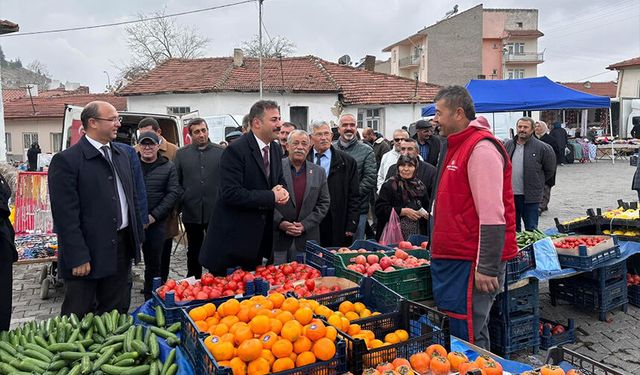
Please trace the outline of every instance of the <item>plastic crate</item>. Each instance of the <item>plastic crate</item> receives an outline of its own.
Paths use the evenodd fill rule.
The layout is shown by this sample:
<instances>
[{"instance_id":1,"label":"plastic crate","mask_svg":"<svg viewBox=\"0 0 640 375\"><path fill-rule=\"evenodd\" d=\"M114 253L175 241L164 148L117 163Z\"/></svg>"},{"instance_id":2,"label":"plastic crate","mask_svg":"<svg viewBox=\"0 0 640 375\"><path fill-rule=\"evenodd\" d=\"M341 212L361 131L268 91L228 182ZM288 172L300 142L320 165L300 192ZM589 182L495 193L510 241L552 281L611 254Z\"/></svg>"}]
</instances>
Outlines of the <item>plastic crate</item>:
<instances>
[{"instance_id":1,"label":"plastic crate","mask_svg":"<svg viewBox=\"0 0 640 375\"><path fill-rule=\"evenodd\" d=\"M490 322L489 327L491 350L495 353L503 356L507 359L510 354L521 350L530 349L536 354L540 342L539 329L539 315L537 313L518 313L513 315L507 316L503 319L492 316Z\"/></svg>"},{"instance_id":2,"label":"plastic crate","mask_svg":"<svg viewBox=\"0 0 640 375\"><path fill-rule=\"evenodd\" d=\"M640 285L629 285L628 288L628 303L634 306L640 307Z\"/></svg>"},{"instance_id":3,"label":"plastic crate","mask_svg":"<svg viewBox=\"0 0 640 375\"><path fill-rule=\"evenodd\" d=\"M587 375L624 375L623 372L615 370L588 357L563 347L554 347L549 349L545 362L548 364L557 365L567 369L572 368L581 370Z\"/></svg>"},{"instance_id":4,"label":"plastic crate","mask_svg":"<svg viewBox=\"0 0 640 375\"><path fill-rule=\"evenodd\" d=\"M305 255L306 257L305 262L320 270L324 267L330 268L335 266L337 262L337 253L333 253L332 250L337 250L341 247L333 247L325 248L323 247L315 241L307 241L305 245ZM382 245L371 240L357 240L348 248L352 250L364 249L370 252L376 252L380 250L387 252L393 251L390 247ZM354 253L350 254L353 256Z\"/></svg>"},{"instance_id":5,"label":"plastic crate","mask_svg":"<svg viewBox=\"0 0 640 375\"><path fill-rule=\"evenodd\" d=\"M620 279L626 278L627 268L626 261L621 261L609 266L601 267L591 271L584 272L577 276L581 277L579 278L587 279L599 282L607 282L616 281Z\"/></svg>"},{"instance_id":6,"label":"plastic crate","mask_svg":"<svg viewBox=\"0 0 640 375\"><path fill-rule=\"evenodd\" d=\"M338 331L338 338L336 342L336 353L333 359L295 368L294 369L271 374L284 375L306 375L310 374L327 375L341 374L347 372L347 359L346 340L342 333ZM233 371L230 367L220 366L218 364L205 345L203 339L198 339L198 360L195 361L195 373L199 375L233 375Z\"/></svg>"},{"instance_id":7,"label":"plastic crate","mask_svg":"<svg viewBox=\"0 0 640 375\"><path fill-rule=\"evenodd\" d=\"M519 250L515 258L511 259L506 262L506 266L505 281L508 283L512 283L518 281L523 273L536 267L533 245L534 244L530 244Z\"/></svg>"},{"instance_id":8,"label":"plastic crate","mask_svg":"<svg viewBox=\"0 0 640 375\"><path fill-rule=\"evenodd\" d=\"M606 321L606 313L620 306L625 313L627 309L628 298L626 280L624 279L607 284L603 287L598 283L590 283L583 281L586 280L578 276L562 279L550 279L549 285L551 300L551 304L555 306L558 300L564 300L578 307L593 309L599 314L599 320Z\"/></svg>"},{"instance_id":9,"label":"plastic crate","mask_svg":"<svg viewBox=\"0 0 640 375\"><path fill-rule=\"evenodd\" d=\"M590 256L586 255L586 247L581 245L579 248L580 255L574 256L558 254L558 258L560 265L564 268L573 268L579 270L592 270L597 266L607 261L620 257L620 250L617 245L613 247L598 253Z\"/></svg>"},{"instance_id":10,"label":"plastic crate","mask_svg":"<svg viewBox=\"0 0 640 375\"><path fill-rule=\"evenodd\" d=\"M518 312L533 313L537 313L539 306L539 284L538 279L530 278L529 283L519 288L510 290L505 287L505 291L497 295L492 307L491 315L501 318Z\"/></svg>"},{"instance_id":11,"label":"plastic crate","mask_svg":"<svg viewBox=\"0 0 640 375\"><path fill-rule=\"evenodd\" d=\"M580 233L589 234L597 230L597 226L601 217L595 213L594 209L588 209L587 212L587 216L585 219L575 222L567 224L562 224L558 218L554 218L555 223L558 230L558 232L567 234L572 233Z\"/></svg>"},{"instance_id":12,"label":"plastic crate","mask_svg":"<svg viewBox=\"0 0 640 375\"><path fill-rule=\"evenodd\" d=\"M410 300L423 300L432 298L432 282L430 265L424 265L419 267L401 269L399 268L394 271L388 272L377 271L371 276L393 291ZM350 258L354 256L353 254L337 254L336 276L345 278L358 283L365 276L357 272L350 270L346 267L349 263ZM408 250L407 253L417 258L430 259L430 252L426 250ZM372 254L381 255L374 253L363 253L355 255L365 255Z\"/></svg>"},{"instance_id":13,"label":"plastic crate","mask_svg":"<svg viewBox=\"0 0 640 375\"><path fill-rule=\"evenodd\" d=\"M415 353L423 351L430 345L436 343L444 346L449 352L451 345L451 335L449 318L443 313L428 307L411 301L402 300L399 311L394 313L374 316L361 320L359 324L363 330L372 330L377 338L382 338L389 333L404 328L409 334L409 339L406 341L373 349L367 349L365 341L361 339L355 339L345 334L347 341L349 370L355 374L361 374L364 368L374 367L383 362L389 362L398 357L408 358Z\"/></svg>"},{"instance_id":14,"label":"plastic crate","mask_svg":"<svg viewBox=\"0 0 640 375\"><path fill-rule=\"evenodd\" d=\"M575 328L574 319L568 319L567 325L561 324L560 323L542 318L540 318L540 323L543 324L551 323L554 327L559 324L563 326L565 330L563 333L553 335L552 332L548 327L544 326L542 333L540 336L540 349L546 350L552 347L564 344L573 343L576 341Z\"/></svg>"},{"instance_id":15,"label":"plastic crate","mask_svg":"<svg viewBox=\"0 0 640 375\"><path fill-rule=\"evenodd\" d=\"M181 319L181 309L199 306L209 302L216 304L221 303L229 299L235 298L235 296L222 297L217 299L201 300L197 300L185 302L176 302L174 299L174 294L171 292L167 293L164 300L158 295L156 291L160 286L161 283L160 278L154 278L153 285L152 297L157 305L161 306L164 313L167 324L175 323ZM269 288L269 284L264 279L258 278L247 283L245 293L243 297L249 297L258 294L267 295Z\"/></svg>"},{"instance_id":16,"label":"plastic crate","mask_svg":"<svg viewBox=\"0 0 640 375\"><path fill-rule=\"evenodd\" d=\"M403 298L398 294L371 277L363 277L359 287L342 290L321 295L313 296L306 298L318 301L319 303L328 307L337 312L340 303L346 301L364 303L368 309L382 313L392 313L398 311ZM358 323L358 319L352 323Z\"/></svg>"}]
</instances>

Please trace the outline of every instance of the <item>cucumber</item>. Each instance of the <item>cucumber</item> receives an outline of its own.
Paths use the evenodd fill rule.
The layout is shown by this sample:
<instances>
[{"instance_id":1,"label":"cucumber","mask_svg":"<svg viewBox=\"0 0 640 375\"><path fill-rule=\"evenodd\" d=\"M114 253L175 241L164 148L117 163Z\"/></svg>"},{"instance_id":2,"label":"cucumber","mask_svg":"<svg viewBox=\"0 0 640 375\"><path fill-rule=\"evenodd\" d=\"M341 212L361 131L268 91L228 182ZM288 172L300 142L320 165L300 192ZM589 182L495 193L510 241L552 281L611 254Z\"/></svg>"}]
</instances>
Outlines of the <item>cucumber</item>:
<instances>
[{"instance_id":1,"label":"cucumber","mask_svg":"<svg viewBox=\"0 0 640 375\"><path fill-rule=\"evenodd\" d=\"M70 316L69 320L73 328L79 328L80 324L80 322L78 319L77 315L74 313L73 312Z\"/></svg>"},{"instance_id":2,"label":"cucumber","mask_svg":"<svg viewBox=\"0 0 640 375\"><path fill-rule=\"evenodd\" d=\"M137 366L135 367L131 367L122 372L122 375L145 375L149 374L150 369L150 365L146 364L144 365Z\"/></svg>"},{"instance_id":3,"label":"cucumber","mask_svg":"<svg viewBox=\"0 0 640 375\"><path fill-rule=\"evenodd\" d=\"M145 323L153 325L158 325L156 317L154 317L150 315L142 313L138 313L137 316L138 320L139 320Z\"/></svg>"},{"instance_id":4,"label":"cucumber","mask_svg":"<svg viewBox=\"0 0 640 375\"><path fill-rule=\"evenodd\" d=\"M119 334L121 335L117 335L109 337L103 344L104 346L108 346L114 344L114 343L123 342L125 338L125 335L123 334Z\"/></svg>"},{"instance_id":5,"label":"cucumber","mask_svg":"<svg viewBox=\"0 0 640 375\"><path fill-rule=\"evenodd\" d=\"M171 365L165 375L175 375L177 373L178 367L175 363Z\"/></svg>"},{"instance_id":6,"label":"cucumber","mask_svg":"<svg viewBox=\"0 0 640 375\"><path fill-rule=\"evenodd\" d=\"M103 314L102 314L101 318L104 324L107 334L112 332L114 329L114 327L112 319L110 314L109 313L105 313Z\"/></svg>"},{"instance_id":7,"label":"cucumber","mask_svg":"<svg viewBox=\"0 0 640 375\"><path fill-rule=\"evenodd\" d=\"M84 316L81 322L81 329L84 331L88 330L89 328L93 326L93 320L94 314L90 312Z\"/></svg>"},{"instance_id":8,"label":"cucumber","mask_svg":"<svg viewBox=\"0 0 640 375\"><path fill-rule=\"evenodd\" d=\"M80 334L80 328L75 328L72 332L68 339L65 341L68 343L73 343L73 342L77 341L78 338Z\"/></svg>"},{"instance_id":9,"label":"cucumber","mask_svg":"<svg viewBox=\"0 0 640 375\"><path fill-rule=\"evenodd\" d=\"M61 359L59 360L57 360L51 363L48 368L49 371L58 371L64 367L66 367L66 361Z\"/></svg>"},{"instance_id":10,"label":"cucumber","mask_svg":"<svg viewBox=\"0 0 640 375\"><path fill-rule=\"evenodd\" d=\"M89 357L86 356L81 359L81 372L83 375L87 375L91 372L92 368L91 363Z\"/></svg>"},{"instance_id":11,"label":"cucumber","mask_svg":"<svg viewBox=\"0 0 640 375\"><path fill-rule=\"evenodd\" d=\"M119 321L120 315L117 309L113 309L110 314L110 316L113 328L112 328L111 332L113 332L119 325Z\"/></svg>"},{"instance_id":12,"label":"cucumber","mask_svg":"<svg viewBox=\"0 0 640 375\"><path fill-rule=\"evenodd\" d=\"M101 317L99 316L95 316L93 320L94 320L95 329L103 338L107 337L107 334L104 322L103 322Z\"/></svg>"},{"instance_id":13,"label":"cucumber","mask_svg":"<svg viewBox=\"0 0 640 375\"><path fill-rule=\"evenodd\" d=\"M149 375L159 375L159 370L157 361L153 361L150 366Z\"/></svg>"},{"instance_id":14,"label":"cucumber","mask_svg":"<svg viewBox=\"0 0 640 375\"><path fill-rule=\"evenodd\" d=\"M84 336L85 339L89 339L93 336L94 330L93 324L85 333Z\"/></svg>"},{"instance_id":15,"label":"cucumber","mask_svg":"<svg viewBox=\"0 0 640 375\"><path fill-rule=\"evenodd\" d=\"M180 345L181 341L179 338L169 337L166 341L169 346L174 347Z\"/></svg>"},{"instance_id":16,"label":"cucumber","mask_svg":"<svg viewBox=\"0 0 640 375\"><path fill-rule=\"evenodd\" d=\"M169 370L169 369L174 363L176 356L176 350L175 348L170 351L164 363L161 371L161 375L166 375Z\"/></svg>"},{"instance_id":17,"label":"cucumber","mask_svg":"<svg viewBox=\"0 0 640 375\"><path fill-rule=\"evenodd\" d=\"M32 349L26 349L24 354L29 357L44 362L48 363L52 360L50 358L36 350Z\"/></svg>"},{"instance_id":18,"label":"cucumber","mask_svg":"<svg viewBox=\"0 0 640 375\"><path fill-rule=\"evenodd\" d=\"M55 343L57 344L53 344L49 345L48 350L52 352L68 352L78 350L78 346L74 343Z\"/></svg>"},{"instance_id":19,"label":"cucumber","mask_svg":"<svg viewBox=\"0 0 640 375\"><path fill-rule=\"evenodd\" d=\"M149 349L147 345L143 342L137 339L132 341L131 346L133 350L137 352L141 355L144 356L148 356L149 354Z\"/></svg>"},{"instance_id":20,"label":"cucumber","mask_svg":"<svg viewBox=\"0 0 640 375\"><path fill-rule=\"evenodd\" d=\"M177 336L173 333L166 330L158 327L150 326L149 329L158 336L159 336L166 339L173 338L177 341L179 341Z\"/></svg>"},{"instance_id":21,"label":"cucumber","mask_svg":"<svg viewBox=\"0 0 640 375\"><path fill-rule=\"evenodd\" d=\"M176 322L167 328L167 332L168 331L175 334L179 332L181 327L181 322Z\"/></svg>"},{"instance_id":22,"label":"cucumber","mask_svg":"<svg viewBox=\"0 0 640 375\"><path fill-rule=\"evenodd\" d=\"M45 339L41 336L35 336L34 339L34 343L41 347L42 348L47 349L49 345Z\"/></svg>"},{"instance_id":23,"label":"cucumber","mask_svg":"<svg viewBox=\"0 0 640 375\"><path fill-rule=\"evenodd\" d=\"M125 319L125 320L122 324L118 326L114 332L114 334L119 335L124 333L127 332L127 331L132 324L130 323Z\"/></svg>"},{"instance_id":24,"label":"cucumber","mask_svg":"<svg viewBox=\"0 0 640 375\"><path fill-rule=\"evenodd\" d=\"M37 352L44 356L50 360L54 357L53 353L46 349L36 344L31 343L27 343L29 344L25 345L25 349L29 349Z\"/></svg>"},{"instance_id":25,"label":"cucumber","mask_svg":"<svg viewBox=\"0 0 640 375\"><path fill-rule=\"evenodd\" d=\"M0 373L8 375L28 375L31 373L27 372L23 372L17 369L9 364L5 363L0 363Z\"/></svg>"},{"instance_id":26,"label":"cucumber","mask_svg":"<svg viewBox=\"0 0 640 375\"><path fill-rule=\"evenodd\" d=\"M143 326L139 325L140 326L136 326L135 339L140 340L144 339L143 338Z\"/></svg>"},{"instance_id":27,"label":"cucumber","mask_svg":"<svg viewBox=\"0 0 640 375\"><path fill-rule=\"evenodd\" d=\"M92 352L74 352L67 351L63 352L58 353L62 359L73 362L82 359L82 357L87 356L91 359L94 359L98 357L98 353Z\"/></svg>"},{"instance_id":28,"label":"cucumber","mask_svg":"<svg viewBox=\"0 0 640 375\"><path fill-rule=\"evenodd\" d=\"M67 341L66 338L66 334L65 325L61 324L57 326L57 336L56 338L57 342L61 343L65 343Z\"/></svg>"},{"instance_id":29,"label":"cucumber","mask_svg":"<svg viewBox=\"0 0 640 375\"><path fill-rule=\"evenodd\" d=\"M80 375L82 370L81 364L78 364L74 366L68 374L69 375Z\"/></svg>"},{"instance_id":30,"label":"cucumber","mask_svg":"<svg viewBox=\"0 0 640 375\"><path fill-rule=\"evenodd\" d=\"M68 367L63 367L62 369L58 370L58 371L57 375L68 375L68 374L70 370Z\"/></svg>"},{"instance_id":31,"label":"cucumber","mask_svg":"<svg viewBox=\"0 0 640 375\"><path fill-rule=\"evenodd\" d=\"M135 326L131 326L128 330L125 335L125 339L123 343L125 345L123 345L125 352L129 352L132 351L131 347L131 343L132 341L135 337L135 333L136 329Z\"/></svg>"},{"instance_id":32,"label":"cucumber","mask_svg":"<svg viewBox=\"0 0 640 375\"><path fill-rule=\"evenodd\" d=\"M156 334L152 332L150 335L149 340L148 342L151 355L152 358L155 359L159 358L160 349Z\"/></svg>"},{"instance_id":33,"label":"cucumber","mask_svg":"<svg viewBox=\"0 0 640 375\"><path fill-rule=\"evenodd\" d=\"M130 358L126 358L114 363L115 366L119 366L128 367L133 366L135 363L135 359Z\"/></svg>"},{"instance_id":34,"label":"cucumber","mask_svg":"<svg viewBox=\"0 0 640 375\"><path fill-rule=\"evenodd\" d=\"M135 360L139 358L139 353L137 352L126 352L114 358L113 362L118 362L125 359L133 359Z\"/></svg>"},{"instance_id":35,"label":"cucumber","mask_svg":"<svg viewBox=\"0 0 640 375\"><path fill-rule=\"evenodd\" d=\"M157 326L162 328L163 327L165 326L165 319L163 311L161 305L160 307L159 305L155 307L155 318L157 322Z\"/></svg>"},{"instance_id":36,"label":"cucumber","mask_svg":"<svg viewBox=\"0 0 640 375\"><path fill-rule=\"evenodd\" d=\"M115 352L114 348L109 348L103 353L101 355L94 363L92 369L94 372L101 368L102 365L106 364L109 359L113 356Z\"/></svg>"},{"instance_id":37,"label":"cucumber","mask_svg":"<svg viewBox=\"0 0 640 375\"><path fill-rule=\"evenodd\" d=\"M17 352L15 348L6 342L4 341L0 341L0 349L5 350L5 351L13 356L17 356Z\"/></svg>"},{"instance_id":38,"label":"cucumber","mask_svg":"<svg viewBox=\"0 0 640 375\"><path fill-rule=\"evenodd\" d=\"M109 349L109 348L113 348L114 350L114 352L119 352L123 347L123 343L117 343L107 346L104 347L99 350L99 353L103 353Z\"/></svg>"}]
</instances>

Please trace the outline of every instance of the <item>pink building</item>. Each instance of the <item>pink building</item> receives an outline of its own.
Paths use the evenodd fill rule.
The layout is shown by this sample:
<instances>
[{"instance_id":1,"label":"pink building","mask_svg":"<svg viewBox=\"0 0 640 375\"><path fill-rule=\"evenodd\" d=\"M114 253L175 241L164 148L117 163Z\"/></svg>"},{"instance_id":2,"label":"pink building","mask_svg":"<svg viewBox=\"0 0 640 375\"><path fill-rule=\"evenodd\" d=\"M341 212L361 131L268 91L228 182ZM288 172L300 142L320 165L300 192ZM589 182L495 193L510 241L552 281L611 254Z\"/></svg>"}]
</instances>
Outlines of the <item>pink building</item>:
<instances>
[{"instance_id":1,"label":"pink building","mask_svg":"<svg viewBox=\"0 0 640 375\"><path fill-rule=\"evenodd\" d=\"M390 69L392 74L422 81L444 85L453 84L465 84L471 79L503 79L533 77L537 77L537 65L543 62L543 53L538 51L537 39L544 35L538 29L538 9L484 9L481 4L442 20L421 30L414 34L385 48L382 52L391 52Z\"/></svg>"}]
</instances>

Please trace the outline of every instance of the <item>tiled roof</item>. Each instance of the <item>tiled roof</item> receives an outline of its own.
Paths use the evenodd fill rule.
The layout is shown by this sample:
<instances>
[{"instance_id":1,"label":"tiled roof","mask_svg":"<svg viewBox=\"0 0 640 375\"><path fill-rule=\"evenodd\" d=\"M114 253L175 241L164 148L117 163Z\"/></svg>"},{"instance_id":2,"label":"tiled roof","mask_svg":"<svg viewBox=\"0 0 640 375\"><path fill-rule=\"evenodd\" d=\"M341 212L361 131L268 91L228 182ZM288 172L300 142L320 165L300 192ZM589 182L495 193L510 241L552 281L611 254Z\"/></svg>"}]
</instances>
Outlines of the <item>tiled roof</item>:
<instances>
[{"instance_id":1,"label":"tiled roof","mask_svg":"<svg viewBox=\"0 0 640 375\"><path fill-rule=\"evenodd\" d=\"M84 106L92 101L99 100L105 101L111 103L119 111L126 110L127 103L127 99L109 94L85 94L81 95L69 95L49 97L41 97L39 96L33 97L33 107L30 98L26 97L15 99L4 103L4 113L5 119L47 118L63 118L64 112L65 104L80 106Z\"/></svg>"},{"instance_id":2,"label":"tiled roof","mask_svg":"<svg viewBox=\"0 0 640 375\"><path fill-rule=\"evenodd\" d=\"M558 82L562 85L575 90L594 95L602 96L606 96L612 98L616 97L617 93L617 83L613 81L607 82Z\"/></svg>"},{"instance_id":3,"label":"tiled roof","mask_svg":"<svg viewBox=\"0 0 640 375\"><path fill-rule=\"evenodd\" d=\"M26 89L20 88L3 88L2 91L2 96L3 102L5 102L26 96L27 96Z\"/></svg>"},{"instance_id":4,"label":"tiled roof","mask_svg":"<svg viewBox=\"0 0 640 375\"><path fill-rule=\"evenodd\" d=\"M626 60L616 63L610 65L606 68L611 70L632 66L636 66L640 65L640 57L630 59Z\"/></svg>"},{"instance_id":5,"label":"tiled roof","mask_svg":"<svg viewBox=\"0 0 640 375\"><path fill-rule=\"evenodd\" d=\"M505 34L505 37L526 37L524 38L532 37L536 37L536 38L544 36L544 35L541 31L537 30L504 30Z\"/></svg>"},{"instance_id":6,"label":"tiled roof","mask_svg":"<svg viewBox=\"0 0 640 375\"><path fill-rule=\"evenodd\" d=\"M378 104L424 102L431 102L440 86L423 83L417 84L417 96L415 81L396 76L362 70L329 62L313 56L285 58L263 58L263 90L273 92L283 91L287 92L328 93L340 94L345 104ZM118 92L119 96L170 93L229 92L259 92L259 64L257 58L244 58L242 66L234 66L232 57L219 58L189 59L172 59L168 60L144 76L132 82Z\"/></svg>"}]
</instances>

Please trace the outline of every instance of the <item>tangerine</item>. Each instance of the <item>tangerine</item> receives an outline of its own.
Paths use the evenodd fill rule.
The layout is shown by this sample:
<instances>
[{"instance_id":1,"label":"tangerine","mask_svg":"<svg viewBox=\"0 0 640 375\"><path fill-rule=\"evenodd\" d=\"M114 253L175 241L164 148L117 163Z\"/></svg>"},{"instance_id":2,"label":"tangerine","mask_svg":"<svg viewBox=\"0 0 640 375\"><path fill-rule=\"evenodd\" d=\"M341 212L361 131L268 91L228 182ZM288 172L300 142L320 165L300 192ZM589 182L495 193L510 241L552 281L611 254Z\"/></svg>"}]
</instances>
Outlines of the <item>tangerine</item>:
<instances>
[{"instance_id":1,"label":"tangerine","mask_svg":"<svg viewBox=\"0 0 640 375\"><path fill-rule=\"evenodd\" d=\"M345 317L350 321L360 319L360 316L356 313L352 311L345 313Z\"/></svg>"},{"instance_id":2,"label":"tangerine","mask_svg":"<svg viewBox=\"0 0 640 375\"><path fill-rule=\"evenodd\" d=\"M309 325L305 326L305 336L306 336L313 341L316 341L320 339L325 337L326 333L326 327L323 322L315 318Z\"/></svg>"},{"instance_id":3,"label":"tangerine","mask_svg":"<svg viewBox=\"0 0 640 375\"><path fill-rule=\"evenodd\" d=\"M311 341L308 337L304 336L300 336L293 344L293 348L295 353L298 354L310 350L312 346L312 342Z\"/></svg>"},{"instance_id":4,"label":"tangerine","mask_svg":"<svg viewBox=\"0 0 640 375\"><path fill-rule=\"evenodd\" d=\"M352 336L359 334L362 331L360 325L356 324L351 324L348 329L347 333Z\"/></svg>"},{"instance_id":5,"label":"tangerine","mask_svg":"<svg viewBox=\"0 0 640 375\"><path fill-rule=\"evenodd\" d=\"M284 300L281 306L281 310L287 311L293 314L296 310L297 311L299 307L299 303L298 299L291 297L289 297Z\"/></svg>"},{"instance_id":6,"label":"tangerine","mask_svg":"<svg viewBox=\"0 0 640 375\"><path fill-rule=\"evenodd\" d=\"M335 341L337 337L337 330L335 327L331 326L327 326L326 328L326 332L325 337L331 340L331 341Z\"/></svg>"},{"instance_id":7,"label":"tangerine","mask_svg":"<svg viewBox=\"0 0 640 375\"><path fill-rule=\"evenodd\" d=\"M366 307L362 302L357 302L353 304L354 310L356 313L360 314Z\"/></svg>"},{"instance_id":8,"label":"tangerine","mask_svg":"<svg viewBox=\"0 0 640 375\"><path fill-rule=\"evenodd\" d=\"M283 324L289 321L294 320L294 316L291 312L287 311L283 311L279 313L278 313L275 318L279 320Z\"/></svg>"},{"instance_id":9,"label":"tangerine","mask_svg":"<svg viewBox=\"0 0 640 375\"><path fill-rule=\"evenodd\" d=\"M291 342L295 342L302 333L302 329L300 323L296 321L292 320L285 323L282 328L280 333L281 337L285 338Z\"/></svg>"},{"instance_id":10,"label":"tangerine","mask_svg":"<svg viewBox=\"0 0 640 375\"><path fill-rule=\"evenodd\" d=\"M388 343L394 344L400 342L400 339L396 333L390 333L386 335L385 336L384 341Z\"/></svg>"},{"instance_id":11,"label":"tangerine","mask_svg":"<svg viewBox=\"0 0 640 375\"><path fill-rule=\"evenodd\" d=\"M228 328L231 328L232 325L236 323L240 321L239 320L236 316L233 316L229 315L231 316L226 316L220 320L220 324L223 324L227 325Z\"/></svg>"},{"instance_id":12,"label":"tangerine","mask_svg":"<svg viewBox=\"0 0 640 375\"><path fill-rule=\"evenodd\" d=\"M207 315L207 311L202 307L196 307L189 311L189 315L194 321L195 322L199 321L203 321L208 317Z\"/></svg>"},{"instance_id":13,"label":"tangerine","mask_svg":"<svg viewBox=\"0 0 640 375\"><path fill-rule=\"evenodd\" d=\"M326 338L321 338L313 343L312 351L316 358L322 361L327 361L334 357L336 353L336 347L334 343L330 340Z\"/></svg>"},{"instance_id":14,"label":"tangerine","mask_svg":"<svg viewBox=\"0 0 640 375\"><path fill-rule=\"evenodd\" d=\"M271 350L275 357L280 358L288 357L293 351L293 347L292 343L288 340L284 339L278 339L273 345L271 349Z\"/></svg>"},{"instance_id":15,"label":"tangerine","mask_svg":"<svg viewBox=\"0 0 640 375\"><path fill-rule=\"evenodd\" d=\"M255 334L260 335L264 334L270 330L270 318L264 315L258 315L251 319L249 324L251 331Z\"/></svg>"},{"instance_id":16,"label":"tangerine","mask_svg":"<svg viewBox=\"0 0 640 375\"><path fill-rule=\"evenodd\" d=\"M307 365L312 364L316 362L316 358L314 354L310 351L304 351L306 352L299 353L296 360L296 367L301 367Z\"/></svg>"},{"instance_id":17,"label":"tangerine","mask_svg":"<svg viewBox=\"0 0 640 375\"><path fill-rule=\"evenodd\" d=\"M239 346L237 350L237 354L239 358L245 362L249 362L254 360L260 357L263 348L260 340L252 338L244 341Z\"/></svg>"},{"instance_id":18,"label":"tangerine","mask_svg":"<svg viewBox=\"0 0 640 375\"><path fill-rule=\"evenodd\" d=\"M209 336L205 341L205 345L209 350L212 354L216 361L222 361L229 360L233 357L235 348L234 348L233 344L225 341L221 341L219 337L215 336Z\"/></svg>"},{"instance_id":19,"label":"tangerine","mask_svg":"<svg viewBox=\"0 0 640 375\"><path fill-rule=\"evenodd\" d=\"M407 331L402 329L399 329L394 332L402 342L407 341L409 337L409 335Z\"/></svg>"},{"instance_id":20,"label":"tangerine","mask_svg":"<svg viewBox=\"0 0 640 375\"><path fill-rule=\"evenodd\" d=\"M216 310L216 306L212 303L207 303L202 306L202 307L206 312L209 317L213 316L215 314Z\"/></svg>"},{"instance_id":21,"label":"tangerine","mask_svg":"<svg viewBox=\"0 0 640 375\"><path fill-rule=\"evenodd\" d=\"M289 358L279 358L273 363L272 370L274 372L278 372L292 369L296 366L293 360Z\"/></svg>"},{"instance_id":22,"label":"tangerine","mask_svg":"<svg viewBox=\"0 0 640 375\"><path fill-rule=\"evenodd\" d=\"M264 349L271 349L271 348L275 342L279 339L277 334L271 331L264 333L260 338L260 340Z\"/></svg>"},{"instance_id":23,"label":"tangerine","mask_svg":"<svg viewBox=\"0 0 640 375\"><path fill-rule=\"evenodd\" d=\"M238 357L235 357L231 359L231 360L228 367L232 368L233 375L245 375L247 371L247 366L245 362Z\"/></svg>"},{"instance_id":24,"label":"tangerine","mask_svg":"<svg viewBox=\"0 0 640 375\"><path fill-rule=\"evenodd\" d=\"M279 293L272 293L266 298L269 300L273 303L273 307L276 308L280 308L285 299L285 297L283 294Z\"/></svg>"},{"instance_id":25,"label":"tangerine","mask_svg":"<svg viewBox=\"0 0 640 375\"><path fill-rule=\"evenodd\" d=\"M270 331L272 331L276 333L277 334L279 334L281 331L283 324L280 320L273 318L271 318L270 321Z\"/></svg>"},{"instance_id":26,"label":"tangerine","mask_svg":"<svg viewBox=\"0 0 640 375\"><path fill-rule=\"evenodd\" d=\"M222 316L229 316L236 315L239 311L240 307L240 303L238 300L234 299L230 299L220 305L222 306L220 307L224 306L224 315Z\"/></svg>"},{"instance_id":27,"label":"tangerine","mask_svg":"<svg viewBox=\"0 0 640 375\"><path fill-rule=\"evenodd\" d=\"M297 310L294 314L295 319L303 325L305 325L309 323L313 318L313 311L311 308L307 307L302 307Z\"/></svg>"},{"instance_id":28,"label":"tangerine","mask_svg":"<svg viewBox=\"0 0 640 375\"><path fill-rule=\"evenodd\" d=\"M265 349L263 349L261 355L261 357L267 360L269 364L269 366L272 366L276 359L271 350Z\"/></svg>"},{"instance_id":29,"label":"tangerine","mask_svg":"<svg viewBox=\"0 0 640 375\"><path fill-rule=\"evenodd\" d=\"M223 334L225 335L220 336L220 340L222 341L226 341L231 343L234 344L234 335L230 333Z\"/></svg>"},{"instance_id":30,"label":"tangerine","mask_svg":"<svg viewBox=\"0 0 640 375\"><path fill-rule=\"evenodd\" d=\"M250 320L249 316L250 312L250 309L246 307L241 307L237 315L236 315L241 322L243 322L248 323Z\"/></svg>"},{"instance_id":31,"label":"tangerine","mask_svg":"<svg viewBox=\"0 0 640 375\"><path fill-rule=\"evenodd\" d=\"M349 301L344 301L339 305L339 309L338 309L341 313L346 315L349 312L354 312L355 308L353 303Z\"/></svg>"},{"instance_id":32,"label":"tangerine","mask_svg":"<svg viewBox=\"0 0 640 375\"><path fill-rule=\"evenodd\" d=\"M208 325L205 321L199 320L194 322L198 331L203 332L207 331L208 327Z\"/></svg>"},{"instance_id":33,"label":"tangerine","mask_svg":"<svg viewBox=\"0 0 640 375\"><path fill-rule=\"evenodd\" d=\"M265 375L270 373L270 369L271 367L268 361L264 358L260 357L250 362L247 367L247 375Z\"/></svg>"},{"instance_id":34,"label":"tangerine","mask_svg":"<svg viewBox=\"0 0 640 375\"><path fill-rule=\"evenodd\" d=\"M234 335L234 341L236 345L240 345L241 344L245 341L253 338L254 336L252 332L249 327L241 327L236 330L236 332Z\"/></svg>"}]
</instances>

